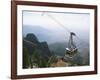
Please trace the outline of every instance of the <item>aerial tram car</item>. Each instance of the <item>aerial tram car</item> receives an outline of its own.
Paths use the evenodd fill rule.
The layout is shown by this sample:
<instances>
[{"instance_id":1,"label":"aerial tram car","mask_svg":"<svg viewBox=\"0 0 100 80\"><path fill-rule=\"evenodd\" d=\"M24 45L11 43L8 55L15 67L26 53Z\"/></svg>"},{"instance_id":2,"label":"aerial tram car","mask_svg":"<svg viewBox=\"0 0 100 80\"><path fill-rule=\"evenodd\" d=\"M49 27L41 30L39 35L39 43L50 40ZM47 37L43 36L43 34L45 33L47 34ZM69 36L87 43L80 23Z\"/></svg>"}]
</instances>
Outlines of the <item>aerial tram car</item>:
<instances>
[{"instance_id":1,"label":"aerial tram car","mask_svg":"<svg viewBox=\"0 0 100 80\"><path fill-rule=\"evenodd\" d=\"M68 48L67 46L65 56L73 58L72 57L78 52L78 48L77 48L75 43L74 42L73 37L77 36L76 35L74 32L70 32L69 42L68 43Z\"/></svg>"}]
</instances>

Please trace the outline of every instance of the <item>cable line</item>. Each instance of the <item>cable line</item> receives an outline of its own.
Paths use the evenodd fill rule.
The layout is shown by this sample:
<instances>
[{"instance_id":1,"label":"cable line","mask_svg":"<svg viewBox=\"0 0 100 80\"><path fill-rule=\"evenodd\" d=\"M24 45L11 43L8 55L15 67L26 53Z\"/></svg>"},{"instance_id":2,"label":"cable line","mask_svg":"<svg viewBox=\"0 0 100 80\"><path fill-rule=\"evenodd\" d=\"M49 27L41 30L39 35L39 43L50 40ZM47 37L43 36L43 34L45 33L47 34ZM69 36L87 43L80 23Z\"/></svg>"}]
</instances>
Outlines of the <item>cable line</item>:
<instances>
[{"instance_id":1,"label":"cable line","mask_svg":"<svg viewBox=\"0 0 100 80\"><path fill-rule=\"evenodd\" d=\"M41 15L43 16L45 14L58 24L62 27L63 27L63 29L67 31L69 33L70 33L72 32L59 21L51 15L49 13L43 12ZM84 43L88 45L90 44L86 42L80 38L76 35L77 39L78 39L83 42L84 42L83 45Z\"/></svg>"}]
</instances>

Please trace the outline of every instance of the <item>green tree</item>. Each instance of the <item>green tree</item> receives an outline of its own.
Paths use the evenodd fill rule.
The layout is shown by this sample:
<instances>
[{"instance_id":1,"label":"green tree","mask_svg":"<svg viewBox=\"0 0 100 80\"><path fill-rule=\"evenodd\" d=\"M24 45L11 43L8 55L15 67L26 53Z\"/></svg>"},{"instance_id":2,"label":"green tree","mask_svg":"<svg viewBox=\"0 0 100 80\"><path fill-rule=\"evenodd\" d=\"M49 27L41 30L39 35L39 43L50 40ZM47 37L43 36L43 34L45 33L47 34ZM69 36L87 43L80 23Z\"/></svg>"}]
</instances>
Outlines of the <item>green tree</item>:
<instances>
[{"instance_id":1,"label":"green tree","mask_svg":"<svg viewBox=\"0 0 100 80\"><path fill-rule=\"evenodd\" d=\"M30 58L27 48L23 48L23 68L28 68L30 64Z\"/></svg>"},{"instance_id":2,"label":"green tree","mask_svg":"<svg viewBox=\"0 0 100 80\"><path fill-rule=\"evenodd\" d=\"M38 65L38 67L46 67L47 65L47 61L45 57L42 57L44 56L40 54L42 54L41 50L37 49L36 48L33 52L32 57L32 62Z\"/></svg>"}]
</instances>

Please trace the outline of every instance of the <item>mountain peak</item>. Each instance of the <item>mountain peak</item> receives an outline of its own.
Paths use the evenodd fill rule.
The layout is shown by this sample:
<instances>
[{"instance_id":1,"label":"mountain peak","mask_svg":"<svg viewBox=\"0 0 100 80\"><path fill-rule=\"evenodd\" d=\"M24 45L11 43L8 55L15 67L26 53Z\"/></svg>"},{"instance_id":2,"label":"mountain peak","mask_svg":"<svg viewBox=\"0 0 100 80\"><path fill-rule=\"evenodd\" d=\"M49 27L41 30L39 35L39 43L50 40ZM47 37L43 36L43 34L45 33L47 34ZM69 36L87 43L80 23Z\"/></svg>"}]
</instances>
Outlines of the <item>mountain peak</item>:
<instances>
[{"instance_id":1,"label":"mountain peak","mask_svg":"<svg viewBox=\"0 0 100 80\"><path fill-rule=\"evenodd\" d=\"M33 33L28 33L30 34L27 34L25 39L34 43L39 43L39 42L37 38Z\"/></svg>"}]
</instances>

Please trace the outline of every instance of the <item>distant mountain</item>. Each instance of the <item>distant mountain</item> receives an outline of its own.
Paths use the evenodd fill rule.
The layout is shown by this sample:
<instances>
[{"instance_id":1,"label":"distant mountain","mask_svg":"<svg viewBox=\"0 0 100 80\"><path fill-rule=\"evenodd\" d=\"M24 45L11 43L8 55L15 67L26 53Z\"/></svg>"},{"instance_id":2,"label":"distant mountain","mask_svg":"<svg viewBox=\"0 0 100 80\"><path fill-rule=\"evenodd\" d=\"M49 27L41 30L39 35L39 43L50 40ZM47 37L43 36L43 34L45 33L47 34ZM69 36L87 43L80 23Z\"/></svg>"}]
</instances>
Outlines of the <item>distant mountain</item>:
<instances>
[{"instance_id":1,"label":"distant mountain","mask_svg":"<svg viewBox=\"0 0 100 80\"><path fill-rule=\"evenodd\" d=\"M62 42L67 40L68 42L69 38L69 34L71 33L67 33L67 31L65 29L57 27L59 28L55 29L56 26L54 26L54 29L51 29L50 26L48 27L49 26L45 27L42 25L37 25L39 24L35 25L23 25L23 37L24 37L29 33L34 33L37 37L40 42L41 42L45 41L49 44L57 42ZM76 33L76 34L79 38L75 37L74 40L79 43L77 44L80 45L80 43L85 43L83 42L89 43L89 39L87 38L90 38L86 36L88 35L85 35L86 37L81 36L84 35L77 32ZM82 39L79 39L80 37ZM81 35L78 35L79 34ZM80 41L81 40L83 41Z\"/></svg>"},{"instance_id":2,"label":"distant mountain","mask_svg":"<svg viewBox=\"0 0 100 80\"><path fill-rule=\"evenodd\" d=\"M35 34L40 42L41 42L45 41L49 44L53 43L57 41L62 41L66 40L67 35L66 34L65 30L56 29L58 30L56 30L44 28L43 26L33 25L23 25L23 37L24 37L29 33L34 33L34 36ZM60 35L60 39L59 37ZM54 27L55 27L55 26L54 25Z\"/></svg>"},{"instance_id":3,"label":"distant mountain","mask_svg":"<svg viewBox=\"0 0 100 80\"><path fill-rule=\"evenodd\" d=\"M44 28L40 26L33 26L27 25L23 25L23 36L25 36L29 33L34 33L34 35L36 35L39 41L49 41L50 39L50 32L51 34L50 30Z\"/></svg>"},{"instance_id":4,"label":"distant mountain","mask_svg":"<svg viewBox=\"0 0 100 80\"><path fill-rule=\"evenodd\" d=\"M66 42L55 42L55 43L51 43L51 44L49 44L49 47L51 51L55 51L56 52L56 51L61 54L62 52L65 52L65 48L67 48L68 47L68 43L66 39ZM86 53L89 50L89 45L83 43L84 44L76 45L79 51L79 52L83 52L84 49ZM80 42L77 42L77 43L80 43ZM61 52L59 52L61 50ZM59 51L58 50L59 50Z\"/></svg>"},{"instance_id":5,"label":"distant mountain","mask_svg":"<svg viewBox=\"0 0 100 80\"><path fill-rule=\"evenodd\" d=\"M87 45L80 45L78 49L78 53L74 56L73 57L72 59L71 59L67 57L66 61L67 60L68 61L72 61L73 63L77 63L79 65L89 65L89 53L90 55L89 50L89 46ZM50 44L49 47L51 51L57 55L62 56L64 56L66 52L66 49L65 49L67 46L67 42L55 42L57 43Z\"/></svg>"}]
</instances>

